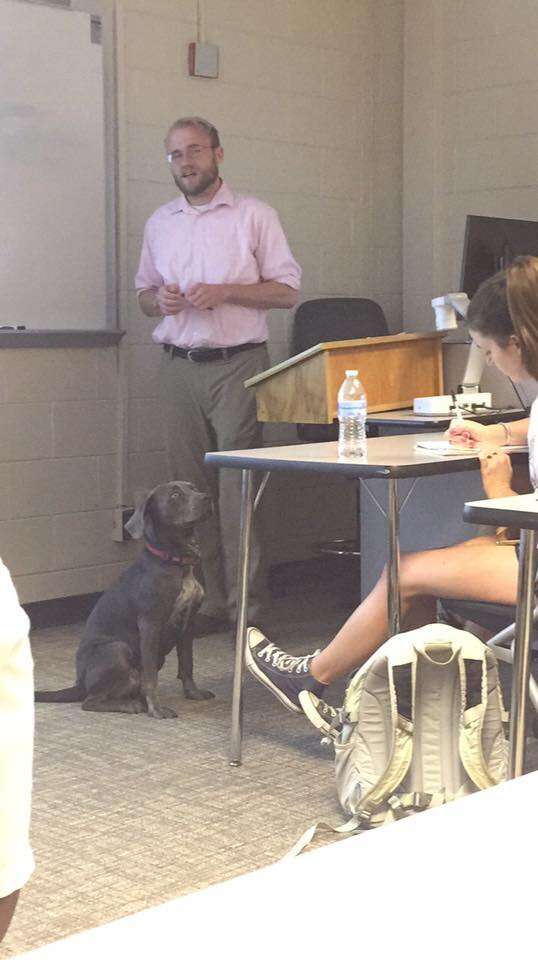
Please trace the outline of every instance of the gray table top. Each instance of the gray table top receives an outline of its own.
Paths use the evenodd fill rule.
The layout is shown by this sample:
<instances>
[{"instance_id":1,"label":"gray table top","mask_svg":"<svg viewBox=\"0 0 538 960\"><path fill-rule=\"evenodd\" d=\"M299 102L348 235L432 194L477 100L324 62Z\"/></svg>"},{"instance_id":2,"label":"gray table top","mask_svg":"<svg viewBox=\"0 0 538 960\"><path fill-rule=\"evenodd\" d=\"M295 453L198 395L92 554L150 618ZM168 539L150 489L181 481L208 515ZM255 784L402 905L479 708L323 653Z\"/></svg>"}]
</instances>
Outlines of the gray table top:
<instances>
[{"instance_id":1,"label":"gray table top","mask_svg":"<svg viewBox=\"0 0 538 960\"><path fill-rule=\"evenodd\" d=\"M453 414L429 416L414 413L413 408L372 413L368 414L367 419L370 424L402 426L400 425L424 425L445 427L455 418ZM503 419L511 421L525 417L526 413L523 409L507 408L502 410L471 414L465 414L465 419L496 422Z\"/></svg>"},{"instance_id":2,"label":"gray table top","mask_svg":"<svg viewBox=\"0 0 538 960\"><path fill-rule=\"evenodd\" d=\"M475 451L467 451L447 456L432 455L415 449L415 443L425 440L424 433L367 439L367 458L363 460L344 460L338 458L336 442L269 447L259 449L211 452L206 454L205 461L214 466L267 471L307 471L333 473L359 478L401 478L442 474L478 469L478 458ZM427 440L443 439L443 433L428 434ZM522 460L526 459L526 453L515 453L512 457Z\"/></svg>"},{"instance_id":3,"label":"gray table top","mask_svg":"<svg viewBox=\"0 0 538 960\"><path fill-rule=\"evenodd\" d=\"M470 522L485 525L505 525L522 529L538 529L538 501L536 493L531 493L517 496L467 502L464 506L464 519Z\"/></svg>"}]
</instances>

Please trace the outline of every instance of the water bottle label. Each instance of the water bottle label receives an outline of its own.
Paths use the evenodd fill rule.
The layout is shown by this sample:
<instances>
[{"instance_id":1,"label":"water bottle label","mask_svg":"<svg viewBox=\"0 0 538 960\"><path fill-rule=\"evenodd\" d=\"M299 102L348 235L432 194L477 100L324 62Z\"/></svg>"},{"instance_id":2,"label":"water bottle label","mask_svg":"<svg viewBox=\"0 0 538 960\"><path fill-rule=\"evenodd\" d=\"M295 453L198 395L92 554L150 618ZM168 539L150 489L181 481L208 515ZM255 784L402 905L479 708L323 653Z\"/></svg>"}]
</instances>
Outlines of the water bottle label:
<instances>
[{"instance_id":1,"label":"water bottle label","mask_svg":"<svg viewBox=\"0 0 538 960\"><path fill-rule=\"evenodd\" d=\"M339 416L347 416L361 414L366 408L366 403L362 400L353 400L349 401L340 401L338 404L338 412Z\"/></svg>"}]
</instances>

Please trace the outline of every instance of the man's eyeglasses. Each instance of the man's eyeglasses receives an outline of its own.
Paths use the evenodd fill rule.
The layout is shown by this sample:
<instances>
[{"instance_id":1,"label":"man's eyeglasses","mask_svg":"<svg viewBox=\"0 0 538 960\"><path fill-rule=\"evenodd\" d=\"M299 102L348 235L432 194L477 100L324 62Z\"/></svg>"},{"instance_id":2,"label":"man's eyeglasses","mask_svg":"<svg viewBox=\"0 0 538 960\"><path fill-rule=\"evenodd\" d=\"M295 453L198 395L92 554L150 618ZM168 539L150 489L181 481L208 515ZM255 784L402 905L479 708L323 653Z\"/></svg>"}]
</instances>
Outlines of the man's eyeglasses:
<instances>
[{"instance_id":1,"label":"man's eyeglasses","mask_svg":"<svg viewBox=\"0 0 538 960\"><path fill-rule=\"evenodd\" d=\"M184 159L189 160L197 157L204 151L208 149L213 150L215 148L211 145L204 146L195 144L189 146L183 151L174 150L166 155L167 161L171 164L180 162Z\"/></svg>"}]
</instances>

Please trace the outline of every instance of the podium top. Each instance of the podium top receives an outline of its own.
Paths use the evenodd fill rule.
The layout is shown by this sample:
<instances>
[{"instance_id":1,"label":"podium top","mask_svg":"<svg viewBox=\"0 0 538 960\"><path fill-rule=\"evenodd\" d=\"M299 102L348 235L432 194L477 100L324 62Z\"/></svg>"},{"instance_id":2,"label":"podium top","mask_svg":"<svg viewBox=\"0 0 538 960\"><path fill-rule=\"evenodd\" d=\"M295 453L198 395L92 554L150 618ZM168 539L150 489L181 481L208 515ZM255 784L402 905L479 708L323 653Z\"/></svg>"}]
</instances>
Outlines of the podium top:
<instances>
[{"instance_id":1,"label":"podium top","mask_svg":"<svg viewBox=\"0 0 538 960\"><path fill-rule=\"evenodd\" d=\"M253 386L294 365L317 354L328 351L353 348L353 347L382 346L386 344L433 339L440 339L446 336L447 331L430 331L423 333L400 333L384 336L322 342L277 364L249 379L244 381L244 387Z\"/></svg>"}]
</instances>

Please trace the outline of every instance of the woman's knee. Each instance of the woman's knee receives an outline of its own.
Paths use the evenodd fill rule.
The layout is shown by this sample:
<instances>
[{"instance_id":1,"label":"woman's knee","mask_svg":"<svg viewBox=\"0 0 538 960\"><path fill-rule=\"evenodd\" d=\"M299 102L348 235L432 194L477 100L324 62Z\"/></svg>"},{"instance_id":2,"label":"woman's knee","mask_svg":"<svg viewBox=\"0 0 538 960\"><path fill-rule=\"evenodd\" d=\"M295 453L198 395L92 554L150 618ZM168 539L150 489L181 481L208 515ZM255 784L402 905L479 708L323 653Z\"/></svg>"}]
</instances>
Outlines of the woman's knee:
<instances>
[{"instance_id":1,"label":"woman's knee","mask_svg":"<svg viewBox=\"0 0 538 960\"><path fill-rule=\"evenodd\" d=\"M434 579L439 569L439 562L438 551L422 551L402 555L400 562L400 592L402 597L410 598L428 592L428 583Z\"/></svg>"},{"instance_id":2,"label":"woman's knee","mask_svg":"<svg viewBox=\"0 0 538 960\"><path fill-rule=\"evenodd\" d=\"M426 551L405 554L401 554L399 568L399 587L401 598L408 598L424 592L424 582L428 568L432 564L431 555L438 551ZM385 564L376 585L375 590L387 590L389 578L388 564Z\"/></svg>"}]
</instances>

